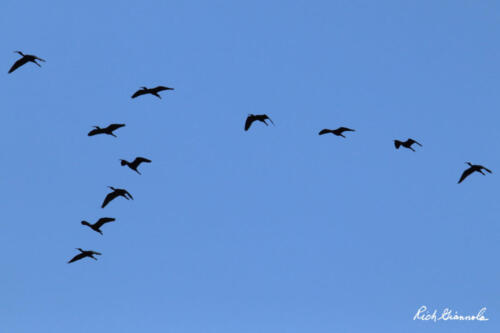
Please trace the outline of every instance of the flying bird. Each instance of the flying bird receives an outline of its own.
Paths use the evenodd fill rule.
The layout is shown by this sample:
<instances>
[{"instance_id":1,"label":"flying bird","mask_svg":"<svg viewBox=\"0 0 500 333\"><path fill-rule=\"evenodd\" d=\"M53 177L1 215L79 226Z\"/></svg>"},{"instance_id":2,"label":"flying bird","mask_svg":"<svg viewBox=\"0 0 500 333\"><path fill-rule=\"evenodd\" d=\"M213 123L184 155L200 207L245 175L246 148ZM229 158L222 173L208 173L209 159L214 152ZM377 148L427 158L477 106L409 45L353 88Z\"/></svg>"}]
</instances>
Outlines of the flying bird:
<instances>
[{"instance_id":1,"label":"flying bird","mask_svg":"<svg viewBox=\"0 0 500 333\"><path fill-rule=\"evenodd\" d=\"M137 169L140 164L144 162L147 163L151 163L151 160L141 157L136 157L133 162L129 162L125 160L121 159L120 159L122 167L126 165L131 169L135 171L139 174L141 174Z\"/></svg>"},{"instance_id":2,"label":"flying bird","mask_svg":"<svg viewBox=\"0 0 500 333\"><path fill-rule=\"evenodd\" d=\"M484 170L488 172L488 173L492 173L492 171L481 165L474 165L470 163L472 162L466 162L469 166L462 174L460 180L459 178L458 184L459 184L466 178L471 174L474 172L478 172L482 174L483 175L485 175L482 170Z\"/></svg>"},{"instance_id":3,"label":"flying bird","mask_svg":"<svg viewBox=\"0 0 500 333\"><path fill-rule=\"evenodd\" d=\"M125 124L110 124L110 125L104 128L100 128L99 126L92 126L95 128L89 132L88 135L88 136L92 136L100 134L105 134L110 135L114 137L118 137L112 132L120 128L125 126Z\"/></svg>"},{"instance_id":4,"label":"flying bird","mask_svg":"<svg viewBox=\"0 0 500 333\"><path fill-rule=\"evenodd\" d=\"M41 67L41 65L36 61L38 60L44 62L46 61L34 55L26 55L24 54L20 51L15 51L13 52L17 53L23 57L19 59L12 65L12 66L8 72L9 73L11 73L20 67L28 62L32 62Z\"/></svg>"},{"instance_id":5,"label":"flying bird","mask_svg":"<svg viewBox=\"0 0 500 333\"><path fill-rule=\"evenodd\" d=\"M76 248L82 253L80 253L72 258L68 263L71 263L77 261L86 257L89 257L95 260L98 260L92 255L101 255L101 253L90 250L83 250L80 248Z\"/></svg>"},{"instance_id":6,"label":"flying bird","mask_svg":"<svg viewBox=\"0 0 500 333\"><path fill-rule=\"evenodd\" d=\"M274 122L265 114L258 115L250 114L249 114L246 120L245 125L245 131L249 131L248 130L254 121L258 121L263 122L267 127L268 125L266 121L267 120L269 120L274 126Z\"/></svg>"},{"instance_id":7,"label":"flying bird","mask_svg":"<svg viewBox=\"0 0 500 333\"><path fill-rule=\"evenodd\" d=\"M405 141L404 142L399 140L394 140L394 142L396 149L399 149L400 146L402 146L411 150L415 152L415 150L411 147L414 143L420 146L422 146L420 143L410 138Z\"/></svg>"},{"instance_id":8,"label":"flying bird","mask_svg":"<svg viewBox=\"0 0 500 333\"><path fill-rule=\"evenodd\" d=\"M340 127L334 130L328 129L324 129L319 132L319 135L323 135L326 134L331 133L337 136L345 137L342 133L346 131L354 131L356 130L344 127Z\"/></svg>"},{"instance_id":9,"label":"flying bird","mask_svg":"<svg viewBox=\"0 0 500 333\"><path fill-rule=\"evenodd\" d=\"M135 98L139 96L147 94L151 94L161 99L161 97L158 93L161 91L168 90L174 90L174 88L167 87L163 86L158 86L154 88L141 87L141 89L135 92L131 97L131 98Z\"/></svg>"},{"instance_id":10,"label":"flying bird","mask_svg":"<svg viewBox=\"0 0 500 333\"><path fill-rule=\"evenodd\" d=\"M106 223L107 223L115 221L115 218L105 217L103 217L93 224L91 224L85 220L80 223L83 225L85 225L89 227L93 230L101 234L102 235L103 234L101 230L99 229Z\"/></svg>"},{"instance_id":11,"label":"flying bird","mask_svg":"<svg viewBox=\"0 0 500 333\"><path fill-rule=\"evenodd\" d=\"M114 192L110 192L105 198L102 204L101 208L104 208L109 202L118 197L121 196L128 200L131 199L133 200L133 198L131 194L126 190L124 189L120 189L109 186L108 187Z\"/></svg>"}]
</instances>

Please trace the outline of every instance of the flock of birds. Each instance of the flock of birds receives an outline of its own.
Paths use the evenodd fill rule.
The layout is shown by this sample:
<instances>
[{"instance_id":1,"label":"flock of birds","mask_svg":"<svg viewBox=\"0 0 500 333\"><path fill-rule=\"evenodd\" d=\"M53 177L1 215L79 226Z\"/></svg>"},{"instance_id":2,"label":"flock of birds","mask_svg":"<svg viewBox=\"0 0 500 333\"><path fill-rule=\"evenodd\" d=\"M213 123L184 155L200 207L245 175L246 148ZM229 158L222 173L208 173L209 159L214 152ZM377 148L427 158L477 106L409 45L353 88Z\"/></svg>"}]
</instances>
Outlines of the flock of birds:
<instances>
[{"instance_id":1,"label":"flock of birds","mask_svg":"<svg viewBox=\"0 0 500 333\"><path fill-rule=\"evenodd\" d=\"M33 55L29 55L19 51L14 51L21 56L12 66L7 73L13 73L15 70L29 62L33 63L40 67L42 66L36 61L46 62L45 60ZM107 206L114 198L122 197L128 200L133 200L132 196L127 190L108 186L113 191L107 194L101 206L102 209ZM93 136L103 134L117 137L113 132L120 128L125 126L125 124L111 124L104 128L97 126L87 134ZM142 87L131 96L132 99L143 95L150 94L161 99L159 92L167 90L174 90L173 88L161 86L153 88ZM462 174L458 182L459 184L470 175L475 172L485 175L484 171L492 174L492 171L481 165L475 165L470 162L466 162L469 166ZM247 132L255 121L263 122L268 127L267 119L274 125L274 123L268 115L264 114L255 115L250 113L245 121L244 130ZM120 158L121 166L126 166L140 175L138 168L141 163L151 163L151 160L143 157L137 157L131 162ZM87 226L102 235L101 227L107 223L114 222L116 218L104 217L92 224L86 221L82 221L81 224ZM340 127L336 129L323 129L318 134L320 135L331 134L345 138L344 132L355 132L355 130L345 127ZM71 263L87 257L97 260L93 255L101 255L101 253L91 250L76 249L81 252L67 262ZM408 138L406 141L394 140L394 144L396 149L403 147L416 152L412 145L423 146L414 139Z\"/></svg>"}]
</instances>

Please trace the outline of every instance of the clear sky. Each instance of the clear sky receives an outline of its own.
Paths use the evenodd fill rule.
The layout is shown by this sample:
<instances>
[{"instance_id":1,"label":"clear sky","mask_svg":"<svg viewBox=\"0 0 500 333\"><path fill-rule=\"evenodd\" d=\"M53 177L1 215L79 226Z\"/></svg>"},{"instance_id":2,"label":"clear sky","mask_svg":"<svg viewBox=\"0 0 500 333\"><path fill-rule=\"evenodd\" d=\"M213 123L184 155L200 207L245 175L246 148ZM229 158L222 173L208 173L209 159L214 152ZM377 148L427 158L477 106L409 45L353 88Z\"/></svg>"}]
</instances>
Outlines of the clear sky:
<instances>
[{"instance_id":1,"label":"clear sky","mask_svg":"<svg viewBox=\"0 0 500 333\"><path fill-rule=\"evenodd\" d=\"M499 156L500 8L498 1L260 1L1 1L0 10L2 37L1 155L0 198L2 205L0 297L0 333L102 333L161 332L183 333L370 332L499 332L500 286ZM489 322L413 322L413 317L421 305L440 311L448 306L462 314L473 314L485 307ZM47 59L41 68L29 63L11 74L6 72L18 58L15 49ZM92 126L123 122L127 126L116 131L118 138L86 135ZM136 200L119 199L100 209L109 186L126 188ZM275 121L276 127L255 123L247 133L242 129L248 113L266 113ZM174 86L175 91L163 92L161 100L153 96L130 97L140 86ZM467 160L493 169L492 175L474 174L457 186ZM154 162L140 166L141 176L119 165L119 158L132 159L140 155ZM94 221L107 215L118 220L103 227L103 237L79 223L83 220ZM395 149L392 140L412 137L424 145L415 152ZM67 265L79 247L102 252L97 261L86 259ZM321 128L354 127L347 137L317 136Z\"/></svg>"}]
</instances>

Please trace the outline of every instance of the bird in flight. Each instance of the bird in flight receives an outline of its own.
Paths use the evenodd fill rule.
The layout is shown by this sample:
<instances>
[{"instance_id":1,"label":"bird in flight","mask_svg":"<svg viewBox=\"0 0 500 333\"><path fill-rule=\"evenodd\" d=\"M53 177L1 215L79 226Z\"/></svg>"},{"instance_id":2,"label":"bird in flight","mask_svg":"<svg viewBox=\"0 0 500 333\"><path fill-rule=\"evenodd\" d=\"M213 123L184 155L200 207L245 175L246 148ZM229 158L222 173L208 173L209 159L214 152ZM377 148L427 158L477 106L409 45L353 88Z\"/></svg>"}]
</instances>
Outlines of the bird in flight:
<instances>
[{"instance_id":1,"label":"bird in flight","mask_svg":"<svg viewBox=\"0 0 500 333\"><path fill-rule=\"evenodd\" d=\"M121 196L128 200L130 199L134 200L132 196L128 191L124 189L120 189L109 186L108 186L112 191L106 196L102 204L101 208L104 208L109 202L118 197Z\"/></svg>"},{"instance_id":2,"label":"bird in flight","mask_svg":"<svg viewBox=\"0 0 500 333\"><path fill-rule=\"evenodd\" d=\"M95 260L98 260L92 255L101 255L101 253L90 250L83 250L80 248L76 248L82 253L80 253L72 258L68 263L71 263L77 261L86 257L89 257Z\"/></svg>"},{"instance_id":3,"label":"bird in flight","mask_svg":"<svg viewBox=\"0 0 500 333\"><path fill-rule=\"evenodd\" d=\"M141 157L136 157L133 162L129 162L125 160L121 159L120 159L122 167L126 165L131 169L135 171L139 174L141 174L137 169L140 164L144 162L147 163L151 163L151 160Z\"/></svg>"},{"instance_id":4,"label":"bird in flight","mask_svg":"<svg viewBox=\"0 0 500 333\"><path fill-rule=\"evenodd\" d=\"M102 235L103 234L101 230L99 229L106 223L107 223L115 221L115 218L105 217L103 217L93 224L91 224L85 220L80 223L83 225L85 225L89 227L93 230L101 234Z\"/></svg>"},{"instance_id":5,"label":"bird in flight","mask_svg":"<svg viewBox=\"0 0 500 333\"><path fill-rule=\"evenodd\" d=\"M488 173L492 173L492 171L481 165L474 165L470 163L472 162L466 162L469 166L462 174L460 180L459 178L458 184L459 184L472 173L477 171L483 175L485 175L482 170L484 170L488 172Z\"/></svg>"},{"instance_id":6,"label":"bird in flight","mask_svg":"<svg viewBox=\"0 0 500 333\"><path fill-rule=\"evenodd\" d=\"M28 62L32 62L41 67L41 65L36 61L38 60L44 62L45 62L45 60L33 55L26 55L24 54L20 51L15 51L15 53L17 53L23 57L19 59L12 65L12 66L8 72L9 73L11 73L20 67Z\"/></svg>"},{"instance_id":7,"label":"bird in flight","mask_svg":"<svg viewBox=\"0 0 500 333\"><path fill-rule=\"evenodd\" d=\"M110 125L104 128L100 128L99 126L92 126L95 128L89 132L88 135L88 136L92 136L100 134L105 134L110 135L114 137L118 137L112 132L120 128L125 126L125 124L110 124Z\"/></svg>"},{"instance_id":8,"label":"bird in flight","mask_svg":"<svg viewBox=\"0 0 500 333\"><path fill-rule=\"evenodd\" d=\"M158 86L154 88L141 87L141 89L135 92L131 97L132 99L142 95L149 94L151 94L161 99L161 97L158 93L161 91L168 90L174 90L174 88L167 87L163 86Z\"/></svg>"},{"instance_id":9,"label":"bird in flight","mask_svg":"<svg viewBox=\"0 0 500 333\"><path fill-rule=\"evenodd\" d=\"M317 134L322 135L330 133L331 133L337 136L345 137L342 133L346 131L354 131L356 130L344 127L340 127L334 130L328 129L324 129L322 130Z\"/></svg>"},{"instance_id":10,"label":"bird in flight","mask_svg":"<svg viewBox=\"0 0 500 333\"><path fill-rule=\"evenodd\" d=\"M402 146L411 150L415 152L415 150L411 147L414 143L420 146L422 146L420 143L410 138L405 141L404 142L399 140L394 140L394 142L396 149L399 149L400 146Z\"/></svg>"},{"instance_id":11,"label":"bird in flight","mask_svg":"<svg viewBox=\"0 0 500 333\"><path fill-rule=\"evenodd\" d=\"M254 121L258 121L263 122L267 127L268 125L266 121L267 120L269 120L274 126L274 122L265 114L258 115L250 114L249 114L246 120L245 125L245 131L249 131L248 130Z\"/></svg>"}]
</instances>

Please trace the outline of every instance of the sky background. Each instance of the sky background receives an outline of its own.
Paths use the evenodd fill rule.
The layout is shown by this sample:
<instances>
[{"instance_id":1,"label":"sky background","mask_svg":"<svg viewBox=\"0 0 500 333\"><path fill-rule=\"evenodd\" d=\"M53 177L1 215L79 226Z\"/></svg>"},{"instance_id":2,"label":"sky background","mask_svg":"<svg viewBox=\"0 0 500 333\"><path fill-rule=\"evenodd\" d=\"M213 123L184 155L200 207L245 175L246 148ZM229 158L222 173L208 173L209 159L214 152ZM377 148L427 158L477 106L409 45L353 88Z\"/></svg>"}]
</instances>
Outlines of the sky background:
<instances>
[{"instance_id":1,"label":"sky background","mask_svg":"<svg viewBox=\"0 0 500 333\"><path fill-rule=\"evenodd\" d=\"M498 1L186 1L31 1L3 0L0 5L1 51L1 153L0 200L2 204L0 299L0 331L8 333L260 332L498 332L500 328L500 286L499 156L500 8ZM421 305L441 311L448 306L465 316L487 306L488 322L424 322L411 320ZM29 63L9 75L6 71L19 58L14 49L46 59L41 68ZM128 189L135 201L119 199L100 209L109 185ZM494 170L490 176L473 175L457 186L467 160ZM161 101L153 96L130 97L140 86L174 86L175 91L163 92ZM94 125L105 126L113 122L127 125L115 132L119 138L86 135ZM242 129L248 113L270 115L276 127L255 123L247 133ZM82 219L93 222L103 216L115 217L117 222L103 226L103 237L79 223ZM120 157L131 160L140 155L154 161L140 166L141 176L119 164ZM392 140L412 137L424 145L415 152L395 149ZM102 252L97 261L88 259L66 264L77 252L76 247ZM322 128L353 127L347 138L317 135Z\"/></svg>"}]
</instances>

